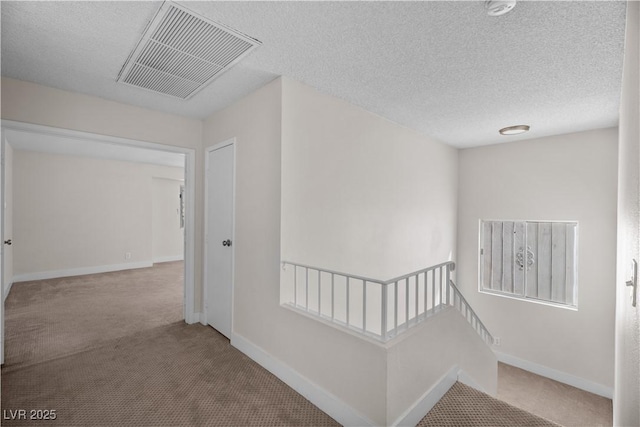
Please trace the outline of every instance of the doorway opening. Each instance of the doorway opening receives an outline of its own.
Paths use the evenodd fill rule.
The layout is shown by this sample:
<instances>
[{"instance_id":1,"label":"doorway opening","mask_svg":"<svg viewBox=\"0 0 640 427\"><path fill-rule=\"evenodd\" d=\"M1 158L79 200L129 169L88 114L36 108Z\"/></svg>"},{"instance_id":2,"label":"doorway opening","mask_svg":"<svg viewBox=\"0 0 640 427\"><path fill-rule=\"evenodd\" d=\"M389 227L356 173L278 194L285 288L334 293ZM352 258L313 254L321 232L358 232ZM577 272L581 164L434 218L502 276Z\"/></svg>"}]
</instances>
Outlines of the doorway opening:
<instances>
[{"instance_id":1,"label":"doorway opening","mask_svg":"<svg viewBox=\"0 0 640 427\"><path fill-rule=\"evenodd\" d=\"M116 187L93 185L96 192L117 192L118 185L123 189L129 182L134 188L133 177L136 167L122 166L140 164L140 168L150 168L150 174L169 179L171 188L177 188L175 206L178 211L172 211L175 227L171 244L173 249L157 253L158 257L149 256L127 246L135 247L136 238L122 245L118 260L95 267L61 265L57 268L53 262L49 267L46 263L55 258L56 251L64 252L64 245L79 236L72 236L58 240L56 248L48 251L49 255L39 267L30 272L17 271L6 281L1 279L3 300L1 341L5 341L4 326L4 299L13 281L35 280L121 270L152 265L154 261L177 261L183 258L182 277L182 318L187 323L194 323L199 320L199 315L194 309L195 277L195 150L193 149L55 128L2 120L2 138L3 152L8 146L10 151L17 152L43 153L60 158L86 157L95 162L108 160L118 168ZM138 204L137 197L130 194L129 199L112 199L90 215L74 216L76 222L100 215L120 216L118 222L125 227L148 227L150 231L154 223L150 217L134 226L128 219L133 217L133 210ZM58 207L64 212L72 212L77 208L72 197ZM156 172L166 166L180 171L178 176L168 176ZM3 222L2 239L14 238L12 227ZM148 176L148 194L145 200L150 207L153 200L152 177ZM68 250L83 256L90 250L81 251L75 245ZM2 177L6 178L6 172L12 165L3 164ZM114 230L97 230L96 234L107 235ZM100 244L93 244L97 252L104 249ZM44 229L56 227L52 224L43 224ZM64 181L58 178L59 185L64 187ZM27 240L23 232L20 240ZM138 255L146 259L135 259ZM180 250L176 250L176 245L181 246ZM73 227L66 229L75 232ZM17 190L15 196L21 196Z\"/></svg>"}]
</instances>

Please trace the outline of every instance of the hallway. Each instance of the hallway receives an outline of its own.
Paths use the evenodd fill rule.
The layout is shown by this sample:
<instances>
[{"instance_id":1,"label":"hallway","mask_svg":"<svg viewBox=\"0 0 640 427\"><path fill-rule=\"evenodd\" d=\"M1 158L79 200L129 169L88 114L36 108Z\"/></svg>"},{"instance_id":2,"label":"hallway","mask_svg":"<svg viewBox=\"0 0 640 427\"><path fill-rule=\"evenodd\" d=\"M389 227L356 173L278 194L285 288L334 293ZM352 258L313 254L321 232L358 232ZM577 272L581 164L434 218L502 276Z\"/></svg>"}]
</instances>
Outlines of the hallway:
<instances>
[{"instance_id":1,"label":"hallway","mask_svg":"<svg viewBox=\"0 0 640 427\"><path fill-rule=\"evenodd\" d=\"M82 426L109 425L186 426L199 425L305 425L312 426L337 425L333 420L279 380L231 346L228 340L210 328L199 324L187 325L181 320L182 300L182 262L155 264L152 268L15 284L6 302L7 360L2 372L2 393L3 425L30 425L45 422L5 418L20 409L33 410L54 410L56 419L46 425Z\"/></svg>"},{"instance_id":2,"label":"hallway","mask_svg":"<svg viewBox=\"0 0 640 427\"><path fill-rule=\"evenodd\" d=\"M56 420L50 422L55 425L219 425L307 425L312 426L335 425L335 421L243 354L231 347L227 339L210 328L199 324L187 325L181 320L183 262L155 264L152 268L20 283L14 286L6 302L7 357L2 372L2 407L6 415L18 409L55 410ZM498 372L498 399L564 426L612 426L612 401L501 363ZM5 419L4 425L30 425L37 421ZM480 421L475 407L468 418ZM429 425L427 416L422 423ZM459 419L449 414L448 419Z\"/></svg>"}]
</instances>

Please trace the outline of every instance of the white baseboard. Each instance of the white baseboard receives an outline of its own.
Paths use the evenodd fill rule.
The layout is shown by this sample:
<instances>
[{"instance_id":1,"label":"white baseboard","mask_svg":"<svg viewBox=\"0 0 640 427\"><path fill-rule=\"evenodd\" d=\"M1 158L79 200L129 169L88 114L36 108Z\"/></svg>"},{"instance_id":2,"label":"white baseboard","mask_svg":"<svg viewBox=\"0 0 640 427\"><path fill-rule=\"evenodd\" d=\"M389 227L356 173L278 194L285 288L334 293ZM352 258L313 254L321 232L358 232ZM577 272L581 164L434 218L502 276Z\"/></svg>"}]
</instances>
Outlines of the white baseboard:
<instances>
[{"instance_id":1,"label":"white baseboard","mask_svg":"<svg viewBox=\"0 0 640 427\"><path fill-rule=\"evenodd\" d=\"M486 390L464 371L460 369L457 374L457 380L461 383L489 395L495 395L495 393L490 393Z\"/></svg>"},{"instance_id":2,"label":"white baseboard","mask_svg":"<svg viewBox=\"0 0 640 427\"><path fill-rule=\"evenodd\" d=\"M238 334L232 333L231 344L269 371L337 421L344 426L374 426L374 423L361 414L334 395L313 383L303 376L262 349Z\"/></svg>"},{"instance_id":3,"label":"white baseboard","mask_svg":"<svg viewBox=\"0 0 640 427\"><path fill-rule=\"evenodd\" d=\"M454 366L437 381L428 391L423 394L421 398L402 415L397 420L390 425L394 426L416 426L420 421L435 405L456 382L460 371L458 366Z\"/></svg>"},{"instance_id":4,"label":"white baseboard","mask_svg":"<svg viewBox=\"0 0 640 427\"><path fill-rule=\"evenodd\" d=\"M159 257L153 258L153 263L162 263L166 262L183 261L184 259L184 255L180 254L182 255L169 256Z\"/></svg>"},{"instance_id":5,"label":"white baseboard","mask_svg":"<svg viewBox=\"0 0 640 427\"><path fill-rule=\"evenodd\" d=\"M498 360L499 361L554 380L577 388L609 399L613 399L613 388L570 374L560 371L532 362L512 356L507 354L494 351Z\"/></svg>"},{"instance_id":6,"label":"white baseboard","mask_svg":"<svg viewBox=\"0 0 640 427\"><path fill-rule=\"evenodd\" d=\"M109 265L97 266L76 268L72 269L55 270L31 273L16 275L13 278L13 282L20 282L36 280L41 280L57 278L109 272L141 268L152 267L152 262L146 261L141 262L137 262Z\"/></svg>"},{"instance_id":7,"label":"white baseboard","mask_svg":"<svg viewBox=\"0 0 640 427\"><path fill-rule=\"evenodd\" d=\"M7 300L6 299L8 296L14 282L13 280L9 280L8 282L4 284L3 298L3 302Z\"/></svg>"}]
</instances>

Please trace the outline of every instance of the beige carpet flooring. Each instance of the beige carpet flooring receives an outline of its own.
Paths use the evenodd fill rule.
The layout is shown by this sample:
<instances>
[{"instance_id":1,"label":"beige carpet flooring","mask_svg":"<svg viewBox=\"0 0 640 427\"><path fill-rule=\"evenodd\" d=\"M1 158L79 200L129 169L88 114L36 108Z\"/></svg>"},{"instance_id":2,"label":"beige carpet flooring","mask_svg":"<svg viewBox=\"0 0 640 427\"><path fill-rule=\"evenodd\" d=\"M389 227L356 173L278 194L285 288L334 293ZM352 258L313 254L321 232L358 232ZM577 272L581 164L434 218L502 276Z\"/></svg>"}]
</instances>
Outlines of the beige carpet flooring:
<instances>
[{"instance_id":1,"label":"beige carpet flooring","mask_svg":"<svg viewBox=\"0 0 640 427\"><path fill-rule=\"evenodd\" d=\"M6 302L5 324L6 354L1 383L3 419L16 410L56 410L56 421L2 420L2 425L126 426L330 426L336 422L264 369L229 345L228 340L209 327L185 324L182 320L182 262L157 264L152 268L15 284ZM514 407L519 407L566 426L612 426L611 401L507 365L499 364L498 397L512 405L493 399L458 382L421 422L419 426L526 426L555 424Z\"/></svg>"},{"instance_id":2,"label":"beige carpet flooring","mask_svg":"<svg viewBox=\"0 0 640 427\"><path fill-rule=\"evenodd\" d=\"M498 363L498 390L497 397L515 406L546 418L567 427L597 427L613 425L613 417L612 400L573 387L506 364Z\"/></svg>"},{"instance_id":3,"label":"beige carpet flooring","mask_svg":"<svg viewBox=\"0 0 640 427\"><path fill-rule=\"evenodd\" d=\"M452 388L444 396L419 423L417 427L482 427L545 426L555 427L556 424L480 392L457 381Z\"/></svg>"},{"instance_id":4,"label":"beige carpet flooring","mask_svg":"<svg viewBox=\"0 0 640 427\"><path fill-rule=\"evenodd\" d=\"M503 363L498 363L498 383L497 400L464 385L457 383L420 423L419 427L434 426L535 426L559 425L567 427L608 427L613 425L613 413L611 400Z\"/></svg>"},{"instance_id":5,"label":"beige carpet flooring","mask_svg":"<svg viewBox=\"0 0 640 427\"><path fill-rule=\"evenodd\" d=\"M147 268L81 276L15 283L5 303L6 314L5 319L6 342L5 366L8 370L72 354L98 346L103 346L104 342L182 320L183 271L182 262L156 264L153 268Z\"/></svg>"},{"instance_id":6,"label":"beige carpet flooring","mask_svg":"<svg viewBox=\"0 0 640 427\"><path fill-rule=\"evenodd\" d=\"M185 324L180 320L182 295L182 263L165 263L147 269L15 284L7 300L6 321L7 355L2 372L2 408L5 415L10 410L56 410L55 421L3 420L1 425L127 426L334 426L336 422L264 369L229 345L229 341L209 327Z\"/></svg>"},{"instance_id":7,"label":"beige carpet flooring","mask_svg":"<svg viewBox=\"0 0 640 427\"><path fill-rule=\"evenodd\" d=\"M608 427L613 425L613 413L611 400L503 363L498 363L498 391L496 400L464 385L457 383L420 423L420 427L433 426L506 426L561 425L567 427Z\"/></svg>"}]
</instances>

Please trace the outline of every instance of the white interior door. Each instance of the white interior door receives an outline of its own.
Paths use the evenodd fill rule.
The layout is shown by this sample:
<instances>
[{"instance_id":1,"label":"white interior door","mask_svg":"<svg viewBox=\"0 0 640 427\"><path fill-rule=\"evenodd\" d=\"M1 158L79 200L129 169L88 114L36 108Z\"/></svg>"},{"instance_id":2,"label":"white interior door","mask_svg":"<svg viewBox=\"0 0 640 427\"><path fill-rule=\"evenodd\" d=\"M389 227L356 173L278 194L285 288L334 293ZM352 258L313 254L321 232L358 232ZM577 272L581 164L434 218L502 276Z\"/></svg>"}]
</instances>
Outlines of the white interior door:
<instances>
[{"instance_id":1,"label":"white interior door","mask_svg":"<svg viewBox=\"0 0 640 427\"><path fill-rule=\"evenodd\" d=\"M232 324L233 270L233 258L234 248L233 243L234 189L234 169L235 155L233 142L211 150L207 153L206 227L206 289L205 307L207 323L230 339Z\"/></svg>"},{"instance_id":2,"label":"white interior door","mask_svg":"<svg viewBox=\"0 0 640 427\"><path fill-rule=\"evenodd\" d=\"M4 339L5 335L4 330L4 303L5 299L4 270L3 272L4 264L4 227L5 191L4 185L5 161L5 148L6 142L3 137L0 150L1 155L0 168L0 190L2 193L0 196L0 298L2 299L0 302L0 364L4 364Z\"/></svg>"}]
</instances>

